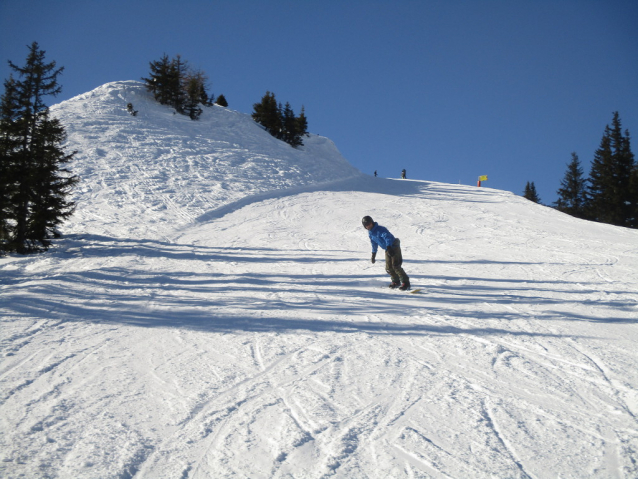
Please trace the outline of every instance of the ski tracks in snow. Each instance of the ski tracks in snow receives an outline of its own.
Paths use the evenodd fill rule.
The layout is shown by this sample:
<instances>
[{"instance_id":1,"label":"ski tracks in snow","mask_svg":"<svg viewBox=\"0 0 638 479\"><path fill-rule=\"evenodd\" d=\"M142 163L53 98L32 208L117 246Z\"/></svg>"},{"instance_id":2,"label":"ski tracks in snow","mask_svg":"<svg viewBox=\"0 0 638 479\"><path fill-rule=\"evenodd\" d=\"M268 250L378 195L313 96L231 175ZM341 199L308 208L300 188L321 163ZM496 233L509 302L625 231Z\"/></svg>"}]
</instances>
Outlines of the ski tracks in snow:
<instances>
[{"instance_id":1,"label":"ski tracks in snow","mask_svg":"<svg viewBox=\"0 0 638 479\"><path fill-rule=\"evenodd\" d=\"M548 476L630 477L636 473L637 420L634 298L630 273L613 277L618 268L631 269L626 246L603 254L618 261L596 263L585 242L579 243L589 258L576 258L545 234L543 241L556 245L549 253L537 242L520 241L523 227L512 218L494 219L502 205L475 210L488 225L469 230L457 210L458 198L439 214L448 189L430 187L431 200L424 192L399 199L341 187L326 191L310 191L252 202L184 231L177 242L72 236L48 265L32 259L4 270L3 294L12 301L4 307L12 328L3 332L3 410L10 417L3 442L3 471L53 471L75 477L199 478L204 477L544 477ZM383 264L369 264L369 241L358 221L367 212L401 238L406 270L423 295L385 290ZM396 215L397 203L410 203L411 215ZM598 275L593 268L603 268L610 283Z\"/></svg>"}]
</instances>

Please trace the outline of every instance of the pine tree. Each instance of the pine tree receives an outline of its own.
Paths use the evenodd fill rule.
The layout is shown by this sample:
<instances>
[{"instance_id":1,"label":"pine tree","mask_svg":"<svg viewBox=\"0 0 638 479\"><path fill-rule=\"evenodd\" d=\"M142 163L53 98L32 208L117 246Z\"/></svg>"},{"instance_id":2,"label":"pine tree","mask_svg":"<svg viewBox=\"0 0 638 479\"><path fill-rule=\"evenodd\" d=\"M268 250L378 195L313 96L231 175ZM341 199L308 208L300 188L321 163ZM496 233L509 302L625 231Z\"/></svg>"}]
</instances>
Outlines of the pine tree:
<instances>
[{"instance_id":1,"label":"pine tree","mask_svg":"<svg viewBox=\"0 0 638 479\"><path fill-rule=\"evenodd\" d=\"M297 131L301 139L304 136L308 136L308 123L307 119L305 115L305 109L303 105L301 111L301 112L299 116L298 116L296 120L297 124Z\"/></svg>"},{"instance_id":2,"label":"pine tree","mask_svg":"<svg viewBox=\"0 0 638 479\"><path fill-rule=\"evenodd\" d=\"M199 106L202 101L203 96L207 97L203 83L196 77L191 77L188 81L186 88L186 98L184 108L185 113L193 120L197 120L203 111Z\"/></svg>"},{"instance_id":3,"label":"pine tree","mask_svg":"<svg viewBox=\"0 0 638 479\"><path fill-rule=\"evenodd\" d=\"M631 213L627 226L633 228L638 228L638 162L634 166L630 179L630 183L629 184L631 193L631 202L633 206Z\"/></svg>"},{"instance_id":4,"label":"pine tree","mask_svg":"<svg viewBox=\"0 0 638 479\"><path fill-rule=\"evenodd\" d=\"M216 104L223 107L228 107L228 103L224 95L222 94L220 94L215 101L215 105Z\"/></svg>"},{"instance_id":5,"label":"pine tree","mask_svg":"<svg viewBox=\"0 0 638 479\"><path fill-rule=\"evenodd\" d=\"M277 102L274 93L267 91L260 103L253 104L254 111L252 117L255 121L259 123L273 136L286 142L294 147L303 145L302 137L307 134L307 121L303 107L300 116L295 116L294 112L289 103L284 106Z\"/></svg>"},{"instance_id":6,"label":"pine tree","mask_svg":"<svg viewBox=\"0 0 638 479\"><path fill-rule=\"evenodd\" d=\"M187 62L182 60L180 55L178 55L171 61L172 71L170 89L170 104L179 114L187 114L185 107L188 95L187 90L187 80L189 72L189 67Z\"/></svg>"},{"instance_id":7,"label":"pine tree","mask_svg":"<svg viewBox=\"0 0 638 479\"><path fill-rule=\"evenodd\" d=\"M587 214L593 221L608 222L611 218L608 214L607 205L611 205L613 201L612 193L613 189L613 180L612 175L613 165L610 135L610 127L606 126L599 148L595 151L590 173L589 180Z\"/></svg>"},{"instance_id":8,"label":"pine tree","mask_svg":"<svg viewBox=\"0 0 638 479\"><path fill-rule=\"evenodd\" d=\"M34 152L39 160L33 179L33 191L34 191L31 220L29 224L29 237L47 249L50 245L48 238L59 238L58 226L73 213L74 204L66 198L70 192L71 188L78 182L78 178L73 176L69 169L60 167L71 161L75 153L66 154L60 146L66 139L66 132L59 120L54 118L48 121L40 121L37 135L39 139L34 145Z\"/></svg>"},{"instance_id":9,"label":"pine tree","mask_svg":"<svg viewBox=\"0 0 638 479\"><path fill-rule=\"evenodd\" d=\"M527 199L536 203L541 203L540 197L538 195L535 187L534 182L527 182L524 192L523 196Z\"/></svg>"},{"instance_id":10,"label":"pine tree","mask_svg":"<svg viewBox=\"0 0 638 479\"><path fill-rule=\"evenodd\" d=\"M277 105L275 116L276 114L276 120L273 121L276 126L273 130L272 134L278 139L283 140L284 136L285 127L284 122L284 109L280 101Z\"/></svg>"},{"instance_id":11,"label":"pine tree","mask_svg":"<svg viewBox=\"0 0 638 479\"><path fill-rule=\"evenodd\" d=\"M280 138L282 130L282 118L280 106L277 103L274 93L267 91L260 102L253 105L254 110L252 117L256 122L261 124L271 135Z\"/></svg>"},{"instance_id":12,"label":"pine tree","mask_svg":"<svg viewBox=\"0 0 638 479\"><path fill-rule=\"evenodd\" d=\"M297 120L293 111L288 101L282 111L282 140L289 144L293 146L297 146L301 143L300 136L297 131Z\"/></svg>"},{"instance_id":13,"label":"pine tree","mask_svg":"<svg viewBox=\"0 0 638 479\"><path fill-rule=\"evenodd\" d=\"M588 195L589 199L587 209L588 214L593 220L620 226L630 226L634 223L637 207L635 197L635 192L631 189L632 176L635 165L633 152L631 152L629 132L622 133L621 124L618 112L614 112L612 127L606 126L599 148L595 152L590 173Z\"/></svg>"},{"instance_id":14,"label":"pine tree","mask_svg":"<svg viewBox=\"0 0 638 479\"><path fill-rule=\"evenodd\" d=\"M7 172L9 180L3 182L3 225L6 239L2 246L6 250L22 253L46 250L51 244L49 239L60 236L56 229L62 221L73 213L74 204L66 199L72 186L78 181L63 165L71 160L74 154L66 154L61 146L65 139L65 131L58 119L50 119L48 107L43 103L43 97L57 94L62 90L56 81L63 69L57 68L55 62L44 63L44 53L35 41L30 47L25 66L19 67L9 61L10 66L19 76L19 80L8 79L5 83L0 123L0 131L3 172Z\"/></svg>"},{"instance_id":15,"label":"pine tree","mask_svg":"<svg viewBox=\"0 0 638 479\"><path fill-rule=\"evenodd\" d=\"M5 90L1 100L0 113L0 256L5 249L11 238L11 227L13 215L12 204L17 194L16 153L21 143L14 128L18 119L17 111L19 111L18 94L15 80L11 77L4 82Z\"/></svg>"},{"instance_id":16,"label":"pine tree","mask_svg":"<svg viewBox=\"0 0 638 479\"><path fill-rule=\"evenodd\" d=\"M561 183L561 188L557 191L558 199L553 206L560 211L579 218L585 218L585 209L587 200L586 191L586 180L583 176L583 173L577 153L573 152L571 161L568 165L565 176Z\"/></svg>"},{"instance_id":17,"label":"pine tree","mask_svg":"<svg viewBox=\"0 0 638 479\"><path fill-rule=\"evenodd\" d=\"M188 90L190 79L200 74L191 71L187 61L182 60L180 54L173 59L169 59L165 53L161 59L150 63L151 72L148 78L142 78L146 83L147 90L153 93L155 98L159 103L173 107L179 114L191 114L186 109L186 104L189 98ZM199 93L205 93L205 87Z\"/></svg>"},{"instance_id":18,"label":"pine tree","mask_svg":"<svg viewBox=\"0 0 638 479\"><path fill-rule=\"evenodd\" d=\"M193 120L197 120L203 111L200 107L200 105L210 106L209 97L207 90L207 84L208 78L203 71L189 71L185 78L185 88L186 96L184 108L185 112Z\"/></svg>"},{"instance_id":19,"label":"pine tree","mask_svg":"<svg viewBox=\"0 0 638 479\"><path fill-rule=\"evenodd\" d=\"M169 59L168 55L164 54L160 60L156 61L150 62L150 73L149 78L141 78L145 81L147 90L153 93L156 100L163 105L170 105L174 94L172 93L175 83L174 77L176 72L173 66L173 61Z\"/></svg>"},{"instance_id":20,"label":"pine tree","mask_svg":"<svg viewBox=\"0 0 638 479\"><path fill-rule=\"evenodd\" d=\"M194 71L190 71L187 77L187 81L189 82L194 80L197 85L198 89L199 96L198 100L202 105L207 106L211 106L212 104L213 97L208 95L208 84L209 78L203 71L199 70Z\"/></svg>"},{"instance_id":21,"label":"pine tree","mask_svg":"<svg viewBox=\"0 0 638 479\"><path fill-rule=\"evenodd\" d=\"M621 200L623 208L624 226L634 228L638 228L638 164L635 160L634 154L631 150L630 139L630 134L628 130L625 130L625 134L622 138L621 148L619 150L620 161L622 174L626 174L627 178L622 181L623 187L627 186L625 191Z\"/></svg>"}]
</instances>

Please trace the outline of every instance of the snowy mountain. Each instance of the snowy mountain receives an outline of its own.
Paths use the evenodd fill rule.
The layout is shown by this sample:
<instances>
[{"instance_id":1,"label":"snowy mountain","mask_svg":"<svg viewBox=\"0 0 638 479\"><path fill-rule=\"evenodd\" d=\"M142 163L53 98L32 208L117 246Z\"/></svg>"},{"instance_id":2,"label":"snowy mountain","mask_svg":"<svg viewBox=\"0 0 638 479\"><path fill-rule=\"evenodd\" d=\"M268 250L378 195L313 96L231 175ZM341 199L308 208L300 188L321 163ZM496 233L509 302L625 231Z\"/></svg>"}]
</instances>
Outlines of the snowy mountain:
<instances>
[{"instance_id":1,"label":"snowy mountain","mask_svg":"<svg viewBox=\"0 0 638 479\"><path fill-rule=\"evenodd\" d=\"M503 191L434 182L372 178L349 166L329 139L311 135L299 151L269 136L245 114L218 107L208 108L197 123L153 102L138 82L115 82L51 108L69 132L68 147L79 151L72 167L83 179L76 193L79 208L52 251L39 256L0 258L1 388L0 473L1 477L126 478L292 477L296 478L555 477L638 478L638 231L581 221ZM401 239L406 269L419 295L387 290L383 262L370 263L370 244L359 220L367 213ZM125 110L129 101L139 113L135 118Z\"/></svg>"},{"instance_id":2,"label":"snowy mountain","mask_svg":"<svg viewBox=\"0 0 638 479\"><path fill-rule=\"evenodd\" d=\"M162 238L176 227L192 223L200 216L256 195L361 175L341 155L329 139L314 135L304 138L304 146L297 149L271 136L248 115L217 106L205 108L200 120L194 121L155 101L140 82L126 81L111 83L52 107L52 111L67 127L69 151L78 150L73 169L82 179L77 199L83 205L69 227L75 231L81 231L97 222L102 232L120 235L125 231L127 235L145 238ZM138 113L133 117L126 109L130 102ZM130 230L122 230L124 223Z\"/></svg>"}]
</instances>

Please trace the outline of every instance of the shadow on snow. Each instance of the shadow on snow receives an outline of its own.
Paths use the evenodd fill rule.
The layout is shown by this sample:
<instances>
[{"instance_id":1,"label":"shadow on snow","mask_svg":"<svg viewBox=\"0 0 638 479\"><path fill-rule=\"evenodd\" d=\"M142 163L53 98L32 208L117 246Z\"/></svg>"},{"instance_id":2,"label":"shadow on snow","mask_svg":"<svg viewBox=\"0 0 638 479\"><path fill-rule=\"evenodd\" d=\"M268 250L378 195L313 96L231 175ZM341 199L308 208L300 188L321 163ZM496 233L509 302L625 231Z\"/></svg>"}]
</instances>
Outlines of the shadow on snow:
<instances>
[{"instance_id":1,"label":"shadow on snow","mask_svg":"<svg viewBox=\"0 0 638 479\"><path fill-rule=\"evenodd\" d=\"M501 321L506 325L513 320L530 318L508 306L582 303L581 295L587 291L571 291L558 287L569 282L536 282L528 280L413 275L413 283L426 284L427 295L411 295L382 288L379 274L358 273L345 275L295 274L272 272L226 274L175 269L192 261L255 262L263 263L360 261L325 251L314 253L298 250L301 256L291 256L274 249L202 247L147 240L124 240L100 236L70 236L52 253L61 261L91 257L112 258L130 255L142 258L164 258L180 261L168 271L103 266L93 270L81 270L39 276L17 270L5 270L0 282L3 286L7 316L24 316L46 319L128 325L142 327L171 327L213 332L329 332L346 333L361 332L386 335L415 335L450 334L555 336L537 332L512 329L488 327L460 328L455 326L422 324L428 317L469 318L476 322ZM614 323L637 322L625 317L590 317L570 313L545 311L537 320L571 320ZM596 305L622 310L630 306L618 301L595 301ZM477 309L474 305L487 303L509 310L496 312ZM371 321L361 319L377 318L393 315L397 322ZM467 280L484 283L467 285L453 283ZM547 292L562 294L560 298L543 296ZM445 279L449 284L427 285ZM564 299L571 294L574 300Z\"/></svg>"}]
</instances>

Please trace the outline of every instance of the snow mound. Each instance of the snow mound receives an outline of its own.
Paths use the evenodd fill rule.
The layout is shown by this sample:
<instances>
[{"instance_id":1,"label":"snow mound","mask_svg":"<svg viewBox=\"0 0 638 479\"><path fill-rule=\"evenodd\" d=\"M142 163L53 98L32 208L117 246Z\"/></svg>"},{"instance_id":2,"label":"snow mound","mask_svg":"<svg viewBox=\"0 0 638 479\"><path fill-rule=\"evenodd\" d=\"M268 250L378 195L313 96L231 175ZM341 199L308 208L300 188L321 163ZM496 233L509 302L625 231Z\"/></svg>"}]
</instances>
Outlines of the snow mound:
<instances>
[{"instance_id":1,"label":"snow mound","mask_svg":"<svg viewBox=\"0 0 638 479\"><path fill-rule=\"evenodd\" d=\"M362 175L343 158L331 140L312 134L304 139L304 146L297 149L271 136L247 114L218 106L206 107L198 122L177 113L171 108L157 103L141 82L120 81L110 83L51 107L51 112L63 122L68 134L67 149L79 151L69 168L82 178L73 198L78 204L77 212L66 226L67 231L112 234L125 232L128 236L140 238L163 238L169 230L185 225L205 214L244 198L280 190L324 183ZM126 109L130 102L138 112L135 117Z\"/></svg>"}]
</instances>

